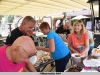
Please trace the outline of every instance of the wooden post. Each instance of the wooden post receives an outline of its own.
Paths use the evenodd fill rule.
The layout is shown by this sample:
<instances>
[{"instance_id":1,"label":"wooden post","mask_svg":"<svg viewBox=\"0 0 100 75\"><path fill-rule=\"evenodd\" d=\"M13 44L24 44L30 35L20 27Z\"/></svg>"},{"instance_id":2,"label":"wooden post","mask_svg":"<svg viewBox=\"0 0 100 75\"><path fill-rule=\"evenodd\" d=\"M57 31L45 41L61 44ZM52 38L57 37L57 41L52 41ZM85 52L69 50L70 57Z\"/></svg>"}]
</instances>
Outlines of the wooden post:
<instances>
[{"instance_id":1,"label":"wooden post","mask_svg":"<svg viewBox=\"0 0 100 75\"><path fill-rule=\"evenodd\" d=\"M9 24L9 28L7 28L11 31L10 32L12 31L11 25L13 25L9 23L8 26Z\"/></svg>"}]
</instances>

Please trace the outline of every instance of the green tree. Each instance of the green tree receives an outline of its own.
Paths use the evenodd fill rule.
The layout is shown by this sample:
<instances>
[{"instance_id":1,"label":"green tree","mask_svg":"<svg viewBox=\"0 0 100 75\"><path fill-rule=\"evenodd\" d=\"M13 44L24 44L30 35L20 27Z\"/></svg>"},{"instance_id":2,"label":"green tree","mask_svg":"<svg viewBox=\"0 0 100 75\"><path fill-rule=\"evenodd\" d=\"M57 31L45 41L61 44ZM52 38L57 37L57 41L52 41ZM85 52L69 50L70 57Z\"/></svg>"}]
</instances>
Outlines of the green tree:
<instances>
[{"instance_id":1,"label":"green tree","mask_svg":"<svg viewBox=\"0 0 100 75\"><path fill-rule=\"evenodd\" d=\"M9 23L13 23L14 17L13 15L7 15L7 17L6 21Z\"/></svg>"},{"instance_id":2,"label":"green tree","mask_svg":"<svg viewBox=\"0 0 100 75\"><path fill-rule=\"evenodd\" d=\"M4 15L0 15L0 20L3 20L1 19L5 16Z\"/></svg>"}]
</instances>

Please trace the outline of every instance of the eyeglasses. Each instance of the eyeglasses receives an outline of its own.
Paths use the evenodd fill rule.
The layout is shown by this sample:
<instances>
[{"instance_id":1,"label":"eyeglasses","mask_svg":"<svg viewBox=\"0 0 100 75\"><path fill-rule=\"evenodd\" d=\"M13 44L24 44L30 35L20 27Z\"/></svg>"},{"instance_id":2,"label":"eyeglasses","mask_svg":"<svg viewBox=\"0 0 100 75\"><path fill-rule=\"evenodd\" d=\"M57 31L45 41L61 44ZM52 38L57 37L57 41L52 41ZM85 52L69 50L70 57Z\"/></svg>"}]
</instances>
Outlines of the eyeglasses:
<instances>
[{"instance_id":1,"label":"eyeglasses","mask_svg":"<svg viewBox=\"0 0 100 75\"><path fill-rule=\"evenodd\" d=\"M31 54L27 53L25 49L24 49L20 46L17 47L17 48L20 53L24 59L30 58L32 56L36 55L37 51L35 51L35 52Z\"/></svg>"},{"instance_id":2,"label":"eyeglasses","mask_svg":"<svg viewBox=\"0 0 100 75\"><path fill-rule=\"evenodd\" d=\"M67 25L66 26L69 30L70 27Z\"/></svg>"},{"instance_id":3,"label":"eyeglasses","mask_svg":"<svg viewBox=\"0 0 100 75\"><path fill-rule=\"evenodd\" d=\"M68 25L67 28L70 28Z\"/></svg>"}]
</instances>

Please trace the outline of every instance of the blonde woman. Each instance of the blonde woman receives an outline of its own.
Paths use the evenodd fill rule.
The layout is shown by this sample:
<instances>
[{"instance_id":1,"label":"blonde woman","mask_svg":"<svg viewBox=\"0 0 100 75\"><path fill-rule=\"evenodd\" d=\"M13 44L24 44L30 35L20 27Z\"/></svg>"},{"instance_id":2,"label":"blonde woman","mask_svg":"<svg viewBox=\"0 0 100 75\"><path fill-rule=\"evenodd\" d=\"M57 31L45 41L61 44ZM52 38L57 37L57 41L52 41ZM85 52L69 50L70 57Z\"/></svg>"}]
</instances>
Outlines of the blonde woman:
<instances>
[{"instance_id":1,"label":"blonde woman","mask_svg":"<svg viewBox=\"0 0 100 75\"><path fill-rule=\"evenodd\" d=\"M71 34L69 34L68 39L69 43L68 41L68 46L72 54L73 53L79 53L83 55L85 58L88 54L89 46L89 40L88 33L84 26L83 22L81 20L78 20L74 21Z\"/></svg>"}]
</instances>

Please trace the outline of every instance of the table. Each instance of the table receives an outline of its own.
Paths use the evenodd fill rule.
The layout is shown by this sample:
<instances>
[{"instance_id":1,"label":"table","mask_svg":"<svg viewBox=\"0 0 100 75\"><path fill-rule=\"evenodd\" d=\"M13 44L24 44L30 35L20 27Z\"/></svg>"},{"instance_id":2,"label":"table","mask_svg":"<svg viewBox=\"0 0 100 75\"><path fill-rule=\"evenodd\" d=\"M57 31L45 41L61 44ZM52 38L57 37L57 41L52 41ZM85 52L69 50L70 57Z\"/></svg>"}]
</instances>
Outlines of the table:
<instances>
[{"instance_id":1,"label":"table","mask_svg":"<svg viewBox=\"0 0 100 75\"><path fill-rule=\"evenodd\" d=\"M80 62L80 63L76 64L75 65L77 65L77 66L81 66L83 69L82 70L81 72L100 72L100 70L98 69L99 66L98 67L90 67L90 69L87 69L87 67L83 64L83 61ZM71 67L74 66L73 64ZM86 68L86 69L83 68ZM85 58L86 59L86 58ZM87 69L87 70L86 69Z\"/></svg>"},{"instance_id":2,"label":"table","mask_svg":"<svg viewBox=\"0 0 100 75\"><path fill-rule=\"evenodd\" d=\"M46 63L43 63L38 66L38 67L35 67L36 70L37 70L38 72L42 72L46 67L48 64L51 64L54 63L54 60L53 59L49 59ZM55 65L53 66L52 67L49 72L51 72L55 66ZM42 68L42 69L41 68ZM40 69L41 69L41 70Z\"/></svg>"}]
</instances>

